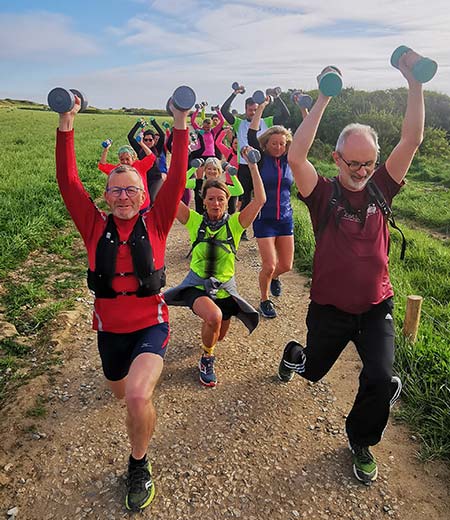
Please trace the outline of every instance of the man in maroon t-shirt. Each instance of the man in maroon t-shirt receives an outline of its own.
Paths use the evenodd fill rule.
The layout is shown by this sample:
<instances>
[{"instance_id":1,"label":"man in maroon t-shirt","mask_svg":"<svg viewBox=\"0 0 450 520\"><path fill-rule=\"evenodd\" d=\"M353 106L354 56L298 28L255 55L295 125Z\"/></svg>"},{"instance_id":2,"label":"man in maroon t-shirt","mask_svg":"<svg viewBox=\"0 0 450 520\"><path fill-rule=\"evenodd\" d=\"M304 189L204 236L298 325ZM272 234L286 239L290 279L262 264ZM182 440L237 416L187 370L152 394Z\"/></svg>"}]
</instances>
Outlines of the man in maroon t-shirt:
<instances>
[{"instance_id":1,"label":"man in maroon t-shirt","mask_svg":"<svg viewBox=\"0 0 450 520\"><path fill-rule=\"evenodd\" d=\"M416 81L406 66L406 53L399 61L399 68L409 85L407 104L400 140L384 164L377 168L379 150L377 133L371 128L360 124L347 125L339 136L333 156L340 173L334 181L339 183L341 194L329 215L329 205L333 192L333 182L319 175L307 157L323 114L331 98L320 93L317 101L296 132L289 150L288 159L301 197L309 209L316 239L310 302L307 318L307 348L294 341L289 342L284 349L278 372L279 378L286 382L291 380L295 372L311 381L318 381L329 371L349 341L354 342L363 365L359 380L359 388L353 407L346 420L346 429L352 454L354 475L361 481L368 485L377 478L377 464L369 448L380 441L388 420L390 407L401 392L401 380L392 374L394 355L393 292L388 273L388 250L389 234L383 213L370 194L367 185L369 179L379 188L389 205L399 190L413 158L423 138L424 120L424 103L421 83Z\"/></svg>"}]
</instances>

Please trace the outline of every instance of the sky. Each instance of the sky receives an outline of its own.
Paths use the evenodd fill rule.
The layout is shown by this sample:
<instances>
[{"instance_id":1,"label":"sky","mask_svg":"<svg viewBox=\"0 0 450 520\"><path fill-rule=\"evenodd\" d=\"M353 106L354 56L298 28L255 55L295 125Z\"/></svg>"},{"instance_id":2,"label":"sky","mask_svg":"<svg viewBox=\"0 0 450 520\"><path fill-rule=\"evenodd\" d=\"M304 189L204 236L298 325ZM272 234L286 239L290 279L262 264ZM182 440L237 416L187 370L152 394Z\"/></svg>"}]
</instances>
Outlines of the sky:
<instances>
[{"instance_id":1,"label":"sky","mask_svg":"<svg viewBox=\"0 0 450 520\"><path fill-rule=\"evenodd\" d=\"M270 87L316 89L316 76L328 64L336 65L342 70L344 86L368 91L406 86L404 78L389 62L393 50L403 44L439 62L437 75L426 85L427 89L450 95L450 11L447 0L224 0L110 0L42 1L22 0L18 2L0 0L0 98L26 99L45 103L48 91L57 86L80 89L87 97L90 105L102 108L138 107L163 109L169 96L178 85L187 84L195 90L198 100L206 100L212 105L220 104L232 93L231 85L235 80L244 85L248 94ZM238 97L232 106L242 112L246 95Z\"/></svg>"}]
</instances>

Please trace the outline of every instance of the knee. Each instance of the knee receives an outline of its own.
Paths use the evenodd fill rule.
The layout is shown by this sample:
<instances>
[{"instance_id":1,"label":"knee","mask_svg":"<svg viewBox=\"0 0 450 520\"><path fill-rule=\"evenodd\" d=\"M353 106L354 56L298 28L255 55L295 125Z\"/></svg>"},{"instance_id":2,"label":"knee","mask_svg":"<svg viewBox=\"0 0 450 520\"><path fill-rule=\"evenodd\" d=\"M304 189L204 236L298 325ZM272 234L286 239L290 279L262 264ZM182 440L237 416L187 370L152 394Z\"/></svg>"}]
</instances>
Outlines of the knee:
<instances>
[{"instance_id":1,"label":"knee","mask_svg":"<svg viewBox=\"0 0 450 520\"><path fill-rule=\"evenodd\" d=\"M291 259L291 261L284 259L279 260L278 269L279 274L282 274L291 271L293 266L293 262Z\"/></svg>"},{"instance_id":2,"label":"knee","mask_svg":"<svg viewBox=\"0 0 450 520\"><path fill-rule=\"evenodd\" d=\"M274 262L263 262L263 263L261 267L261 271L265 276L272 277L272 276L275 271L275 267L276 267Z\"/></svg>"},{"instance_id":3,"label":"knee","mask_svg":"<svg viewBox=\"0 0 450 520\"><path fill-rule=\"evenodd\" d=\"M220 328L222 320L222 314L219 308L216 309L216 310L208 312L208 314L204 317L204 321L208 327L215 329L216 329Z\"/></svg>"},{"instance_id":4,"label":"knee","mask_svg":"<svg viewBox=\"0 0 450 520\"><path fill-rule=\"evenodd\" d=\"M126 401L127 409L130 415L137 417L142 415L145 413L149 403L151 400L151 395L145 395L137 389L131 391L126 394Z\"/></svg>"}]
</instances>

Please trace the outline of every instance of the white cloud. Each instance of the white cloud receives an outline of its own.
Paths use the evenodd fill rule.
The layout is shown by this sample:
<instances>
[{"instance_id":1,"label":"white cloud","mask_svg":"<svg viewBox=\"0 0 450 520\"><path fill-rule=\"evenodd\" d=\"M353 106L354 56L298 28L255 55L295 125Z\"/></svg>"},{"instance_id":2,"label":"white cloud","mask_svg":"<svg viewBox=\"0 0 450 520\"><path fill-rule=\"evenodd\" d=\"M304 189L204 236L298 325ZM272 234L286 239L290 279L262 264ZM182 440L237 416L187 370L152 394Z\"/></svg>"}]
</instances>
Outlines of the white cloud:
<instances>
[{"instance_id":1,"label":"white cloud","mask_svg":"<svg viewBox=\"0 0 450 520\"><path fill-rule=\"evenodd\" d=\"M0 58L7 60L34 61L49 61L53 63L67 60L68 57L98 54L99 50L93 39L87 35L75 32L71 27L71 20L63 15L36 11L22 14L0 14Z\"/></svg>"}]
</instances>

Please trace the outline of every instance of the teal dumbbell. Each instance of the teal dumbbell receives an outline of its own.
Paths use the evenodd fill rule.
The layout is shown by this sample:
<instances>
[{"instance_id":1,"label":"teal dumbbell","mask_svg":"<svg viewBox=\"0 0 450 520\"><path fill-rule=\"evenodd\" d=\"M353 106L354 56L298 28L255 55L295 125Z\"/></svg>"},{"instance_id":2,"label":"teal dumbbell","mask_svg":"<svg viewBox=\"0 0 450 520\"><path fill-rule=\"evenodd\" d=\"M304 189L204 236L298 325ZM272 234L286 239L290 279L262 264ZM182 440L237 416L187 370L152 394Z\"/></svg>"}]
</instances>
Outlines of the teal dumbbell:
<instances>
[{"instance_id":1,"label":"teal dumbbell","mask_svg":"<svg viewBox=\"0 0 450 520\"><path fill-rule=\"evenodd\" d=\"M329 97L333 97L337 95L341 92L343 85L342 76L341 71L336 67L331 65L324 68L320 74L318 78L319 89L324 95Z\"/></svg>"},{"instance_id":2,"label":"teal dumbbell","mask_svg":"<svg viewBox=\"0 0 450 520\"><path fill-rule=\"evenodd\" d=\"M398 69L398 63L401 56L407 53L406 63L407 67L411 70L414 77L419 83L425 83L431 80L437 72L438 65L434 60L420 55L407 46L401 45L393 53L390 60L392 66Z\"/></svg>"}]
</instances>

